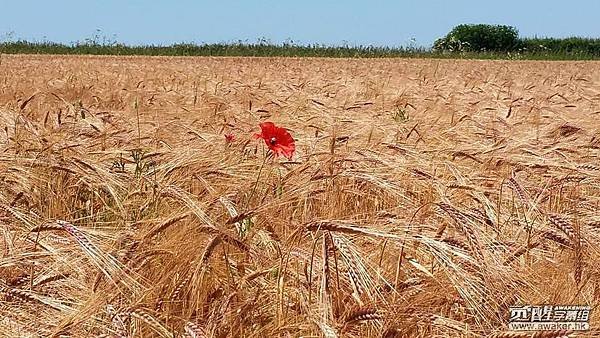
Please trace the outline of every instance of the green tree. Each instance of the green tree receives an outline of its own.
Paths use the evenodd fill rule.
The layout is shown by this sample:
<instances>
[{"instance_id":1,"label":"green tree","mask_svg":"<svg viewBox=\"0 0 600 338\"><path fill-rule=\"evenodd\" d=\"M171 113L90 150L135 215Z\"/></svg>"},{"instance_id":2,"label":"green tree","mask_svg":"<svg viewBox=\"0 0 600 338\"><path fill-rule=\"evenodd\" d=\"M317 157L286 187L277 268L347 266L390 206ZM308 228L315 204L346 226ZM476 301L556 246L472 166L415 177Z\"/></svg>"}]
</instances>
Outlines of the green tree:
<instances>
[{"instance_id":1,"label":"green tree","mask_svg":"<svg viewBox=\"0 0 600 338\"><path fill-rule=\"evenodd\" d=\"M439 51L463 51L482 52L486 51L501 52L507 52L515 50L519 48L520 42L518 35L518 31L515 27L503 25L477 24L462 24L455 27L444 37L437 40L434 44L434 50Z\"/></svg>"}]
</instances>

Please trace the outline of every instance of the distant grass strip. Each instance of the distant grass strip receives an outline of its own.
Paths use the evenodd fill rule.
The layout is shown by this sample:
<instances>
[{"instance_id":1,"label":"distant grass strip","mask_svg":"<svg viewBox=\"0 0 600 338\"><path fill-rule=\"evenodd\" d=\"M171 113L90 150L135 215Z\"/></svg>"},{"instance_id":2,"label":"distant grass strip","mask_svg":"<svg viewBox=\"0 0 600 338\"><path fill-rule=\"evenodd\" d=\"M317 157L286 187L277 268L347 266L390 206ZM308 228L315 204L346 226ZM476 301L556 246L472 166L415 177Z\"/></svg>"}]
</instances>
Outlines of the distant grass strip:
<instances>
[{"instance_id":1,"label":"distant grass strip","mask_svg":"<svg viewBox=\"0 0 600 338\"><path fill-rule=\"evenodd\" d=\"M180 43L167 46L155 45L145 45L135 46L118 43L103 44L99 43L85 43L65 44L50 42L30 42L21 40L0 43L0 54L49 54L80 55L117 55L164 56L237 56L260 57L319 57L342 58L379 58L402 57L429 58L499 59L563 60L595 60L600 59L600 53L583 51L579 50L575 52L563 48L555 50L549 49L540 49L510 53L488 52L434 52L430 48L402 47L307 45L259 43L203 44Z\"/></svg>"}]
</instances>

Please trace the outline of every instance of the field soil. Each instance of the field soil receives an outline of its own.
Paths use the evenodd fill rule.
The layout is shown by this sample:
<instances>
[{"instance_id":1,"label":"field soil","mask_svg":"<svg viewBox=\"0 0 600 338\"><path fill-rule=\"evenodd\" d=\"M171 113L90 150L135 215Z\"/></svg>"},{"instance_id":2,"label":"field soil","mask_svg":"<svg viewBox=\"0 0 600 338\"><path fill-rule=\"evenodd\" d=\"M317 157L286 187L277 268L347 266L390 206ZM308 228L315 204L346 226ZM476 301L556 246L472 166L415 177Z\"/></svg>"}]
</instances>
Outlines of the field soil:
<instances>
[{"instance_id":1,"label":"field soil","mask_svg":"<svg viewBox=\"0 0 600 338\"><path fill-rule=\"evenodd\" d=\"M530 337L507 329L512 305L591 305L590 329L577 337L600 336L600 313L594 310L600 301L600 62L495 61L407 59L90 57L0 55L0 337L473 337ZM287 129L296 142L292 159L274 156L265 142L254 137L265 120ZM548 331L538 337L563 337L566 332Z\"/></svg>"}]
</instances>

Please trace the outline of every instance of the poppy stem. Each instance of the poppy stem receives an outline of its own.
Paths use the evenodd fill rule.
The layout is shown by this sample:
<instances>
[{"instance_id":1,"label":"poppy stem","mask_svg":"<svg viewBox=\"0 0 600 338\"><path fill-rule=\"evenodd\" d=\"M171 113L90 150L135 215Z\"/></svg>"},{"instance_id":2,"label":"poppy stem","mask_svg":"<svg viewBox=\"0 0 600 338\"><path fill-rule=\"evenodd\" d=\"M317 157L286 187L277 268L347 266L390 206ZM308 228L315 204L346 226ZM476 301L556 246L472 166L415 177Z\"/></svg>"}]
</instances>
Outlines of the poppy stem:
<instances>
[{"instance_id":1,"label":"poppy stem","mask_svg":"<svg viewBox=\"0 0 600 338\"><path fill-rule=\"evenodd\" d=\"M265 155L262 163L259 169L259 171L257 177L250 195L246 203L246 209L250 203L250 201L254 194L257 188L258 183L262 172L262 170L266 162L268 156L266 155Z\"/></svg>"}]
</instances>

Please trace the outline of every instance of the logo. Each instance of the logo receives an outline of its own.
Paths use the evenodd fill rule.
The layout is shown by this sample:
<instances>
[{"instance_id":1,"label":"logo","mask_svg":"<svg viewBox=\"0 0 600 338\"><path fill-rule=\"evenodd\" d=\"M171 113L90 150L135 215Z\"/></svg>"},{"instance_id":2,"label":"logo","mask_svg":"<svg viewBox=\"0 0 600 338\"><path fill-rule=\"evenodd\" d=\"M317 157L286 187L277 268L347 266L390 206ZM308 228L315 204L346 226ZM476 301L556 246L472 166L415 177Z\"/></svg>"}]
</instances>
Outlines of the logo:
<instances>
[{"instance_id":1,"label":"logo","mask_svg":"<svg viewBox=\"0 0 600 338\"><path fill-rule=\"evenodd\" d=\"M535 331L558 330L583 331L590 329L589 320L591 309L589 306L572 305L528 305L524 306L510 306L510 316L508 326L510 330L521 331Z\"/></svg>"}]
</instances>

